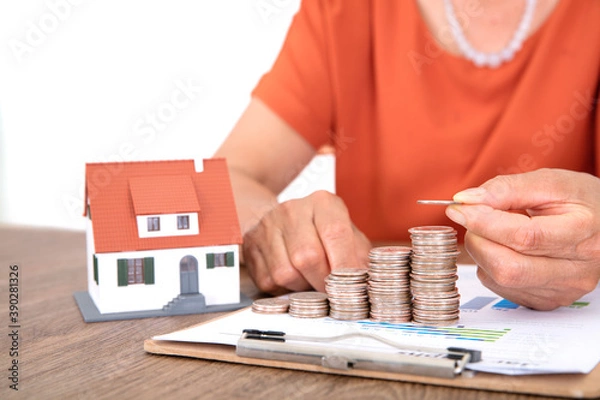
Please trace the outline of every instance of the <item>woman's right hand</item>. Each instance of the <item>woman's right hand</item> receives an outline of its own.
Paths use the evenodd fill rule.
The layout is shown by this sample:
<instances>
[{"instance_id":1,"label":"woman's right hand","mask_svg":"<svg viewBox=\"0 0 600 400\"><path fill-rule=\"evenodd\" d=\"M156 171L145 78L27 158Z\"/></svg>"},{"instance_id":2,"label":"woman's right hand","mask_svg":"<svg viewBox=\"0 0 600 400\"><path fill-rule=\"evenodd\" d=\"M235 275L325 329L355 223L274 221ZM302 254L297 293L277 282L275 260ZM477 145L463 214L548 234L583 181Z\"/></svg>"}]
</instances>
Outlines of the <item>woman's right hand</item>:
<instances>
[{"instance_id":1,"label":"woman's right hand","mask_svg":"<svg viewBox=\"0 0 600 400\"><path fill-rule=\"evenodd\" d=\"M324 278L333 270L340 268L366 268L370 243L366 236L352 224L346 206L339 197L325 191L319 191L301 199L291 200L278 205L263 215L259 222L245 234L243 248L245 264L252 278L260 290L274 295L290 291L304 291L312 288L323 292L325 288Z\"/></svg>"}]
</instances>

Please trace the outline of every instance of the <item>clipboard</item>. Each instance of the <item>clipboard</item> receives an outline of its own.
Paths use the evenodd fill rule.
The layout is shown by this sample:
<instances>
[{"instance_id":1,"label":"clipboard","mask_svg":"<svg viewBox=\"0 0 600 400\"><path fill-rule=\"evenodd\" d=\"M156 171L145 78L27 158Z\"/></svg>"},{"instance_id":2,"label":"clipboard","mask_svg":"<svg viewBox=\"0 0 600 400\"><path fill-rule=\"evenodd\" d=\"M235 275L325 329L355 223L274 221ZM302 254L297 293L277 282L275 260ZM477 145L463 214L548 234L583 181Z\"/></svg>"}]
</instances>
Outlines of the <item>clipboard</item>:
<instances>
[{"instance_id":1,"label":"clipboard","mask_svg":"<svg viewBox=\"0 0 600 400\"><path fill-rule=\"evenodd\" d=\"M219 361L258 366L359 377L427 384L460 388L524 394L555 396L570 398L595 398L600 397L600 363L588 374L559 374L511 376L479 372L471 374L463 374L452 379L387 371L360 369L340 369L328 368L321 365L263 358L243 357L237 355L235 346L213 344L181 342L147 339L144 343L144 350L150 354L177 356ZM215 320L212 320L196 325L198 326ZM229 314L216 319L226 318Z\"/></svg>"}]
</instances>

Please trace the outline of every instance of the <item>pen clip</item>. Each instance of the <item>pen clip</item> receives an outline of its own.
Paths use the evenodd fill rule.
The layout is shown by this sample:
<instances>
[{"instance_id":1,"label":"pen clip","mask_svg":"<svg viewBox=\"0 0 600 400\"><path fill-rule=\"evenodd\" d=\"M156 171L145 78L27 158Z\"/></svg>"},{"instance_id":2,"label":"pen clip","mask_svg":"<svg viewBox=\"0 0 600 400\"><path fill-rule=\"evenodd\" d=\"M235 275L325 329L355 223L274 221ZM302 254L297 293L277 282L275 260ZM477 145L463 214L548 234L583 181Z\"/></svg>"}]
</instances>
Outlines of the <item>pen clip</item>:
<instances>
[{"instance_id":1,"label":"pen clip","mask_svg":"<svg viewBox=\"0 0 600 400\"><path fill-rule=\"evenodd\" d=\"M244 329L242 338L248 339L259 340L272 341L285 342L285 333L280 331L274 331L266 330L266 331L255 329Z\"/></svg>"}]
</instances>

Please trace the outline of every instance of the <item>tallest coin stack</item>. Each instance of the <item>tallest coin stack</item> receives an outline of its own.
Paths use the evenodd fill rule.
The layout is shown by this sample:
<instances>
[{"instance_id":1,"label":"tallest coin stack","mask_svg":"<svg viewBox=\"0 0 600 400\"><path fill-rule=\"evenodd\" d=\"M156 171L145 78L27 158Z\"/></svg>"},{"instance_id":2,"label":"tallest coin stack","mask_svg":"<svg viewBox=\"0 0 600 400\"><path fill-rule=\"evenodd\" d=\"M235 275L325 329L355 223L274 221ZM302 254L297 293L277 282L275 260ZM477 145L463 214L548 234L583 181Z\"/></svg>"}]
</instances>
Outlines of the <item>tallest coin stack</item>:
<instances>
[{"instance_id":1,"label":"tallest coin stack","mask_svg":"<svg viewBox=\"0 0 600 400\"><path fill-rule=\"evenodd\" d=\"M452 227L442 226L424 226L409 229L412 244L410 286L413 298L412 307L413 322L430 325L450 325L458 322L459 316L459 310L460 296L456 287L457 275L457 267L456 262L459 254L457 240L457 232Z\"/></svg>"}]
</instances>

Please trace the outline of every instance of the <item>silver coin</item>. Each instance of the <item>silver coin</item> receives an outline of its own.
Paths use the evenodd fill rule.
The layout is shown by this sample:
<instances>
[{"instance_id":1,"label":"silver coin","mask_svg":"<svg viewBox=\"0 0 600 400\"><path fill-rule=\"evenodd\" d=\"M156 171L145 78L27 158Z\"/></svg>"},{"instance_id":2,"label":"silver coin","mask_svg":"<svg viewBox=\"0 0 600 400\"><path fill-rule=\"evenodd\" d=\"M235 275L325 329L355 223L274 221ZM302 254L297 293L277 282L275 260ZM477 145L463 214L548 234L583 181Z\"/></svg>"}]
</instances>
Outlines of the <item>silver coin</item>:
<instances>
[{"instance_id":1,"label":"silver coin","mask_svg":"<svg viewBox=\"0 0 600 400\"><path fill-rule=\"evenodd\" d=\"M342 268L340 269L332 270L330 275L348 277L355 276L359 277L364 276L366 276L367 272L367 270L363 268Z\"/></svg>"},{"instance_id":2,"label":"silver coin","mask_svg":"<svg viewBox=\"0 0 600 400\"><path fill-rule=\"evenodd\" d=\"M401 256L410 255L412 248L405 246L382 246L373 248L369 252L369 258L375 258L379 257L384 258L396 258Z\"/></svg>"},{"instance_id":3,"label":"silver coin","mask_svg":"<svg viewBox=\"0 0 600 400\"><path fill-rule=\"evenodd\" d=\"M290 313L290 316L297 318L323 318L328 316L328 313L316 314L294 314Z\"/></svg>"},{"instance_id":4,"label":"silver coin","mask_svg":"<svg viewBox=\"0 0 600 400\"><path fill-rule=\"evenodd\" d=\"M349 320L347 321L356 320L363 320L368 318L370 313L366 312L356 313L344 313L331 311L329 316L332 318L340 320Z\"/></svg>"},{"instance_id":5,"label":"silver coin","mask_svg":"<svg viewBox=\"0 0 600 400\"><path fill-rule=\"evenodd\" d=\"M289 306L289 300L281 298L264 298L262 299L258 299L253 301L252 307L252 311L257 313L270 314L287 313Z\"/></svg>"},{"instance_id":6,"label":"silver coin","mask_svg":"<svg viewBox=\"0 0 600 400\"><path fill-rule=\"evenodd\" d=\"M413 227L408 230L410 234L438 234L451 233L456 232L453 227L443 226L421 226L419 227Z\"/></svg>"},{"instance_id":7,"label":"silver coin","mask_svg":"<svg viewBox=\"0 0 600 400\"><path fill-rule=\"evenodd\" d=\"M327 296L325 293L317 292L297 292L289 295L290 302L327 302Z\"/></svg>"},{"instance_id":8,"label":"silver coin","mask_svg":"<svg viewBox=\"0 0 600 400\"><path fill-rule=\"evenodd\" d=\"M413 323L426 326L450 326L455 325L459 322L459 318L452 319L448 320L434 320L422 319L413 317Z\"/></svg>"}]
</instances>

